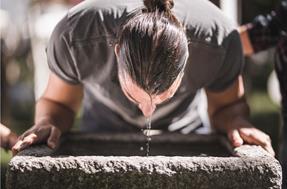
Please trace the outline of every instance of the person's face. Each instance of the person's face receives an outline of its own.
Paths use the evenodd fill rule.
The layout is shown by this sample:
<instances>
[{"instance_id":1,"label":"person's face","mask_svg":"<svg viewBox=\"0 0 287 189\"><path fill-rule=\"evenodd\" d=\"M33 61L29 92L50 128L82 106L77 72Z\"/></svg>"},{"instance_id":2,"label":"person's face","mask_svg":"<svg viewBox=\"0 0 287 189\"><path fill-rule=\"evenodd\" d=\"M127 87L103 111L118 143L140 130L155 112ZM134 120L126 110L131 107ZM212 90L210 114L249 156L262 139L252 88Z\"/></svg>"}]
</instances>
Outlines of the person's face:
<instances>
[{"instance_id":1,"label":"person's face","mask_svg":"<svg viewBox=\"0 0 287 189\"><path fill-rule=\"evenodd\" d=\"M160 94L156 95L151 95L151 96L146 92L135 84L133 80L126 73L123 73L119 74L119 79L122 90L128 99L137 105L144 115L146 117L150 117L153 113L155 111L156 105L160 104L166 101L172 97L173 97L181 82L182 78L182 74L176 79L169 89L168 89Z\"/></svg>"},{"instance_id":2,"label":"person's face","mask_svg":"<svg viewBox=\"0 0 287 189\"><path fill-rule=\"evenodd\" d=\"M179 75L170 88L160 94L156 95L151 95L151 96L145 91L138 86L136 84L127 73L123 72L124 73L120 72L119 75L120 86L121 86L123 92L128 99L137 105L144 115L146 117L150 117L153 113L155 111L156 105L160 104L166 101L172 97L175 93L179 86L181 82L183 74L179 74ZM118 50L116 45L116 55L118 55Z\"/></svg>"}]
</instances>

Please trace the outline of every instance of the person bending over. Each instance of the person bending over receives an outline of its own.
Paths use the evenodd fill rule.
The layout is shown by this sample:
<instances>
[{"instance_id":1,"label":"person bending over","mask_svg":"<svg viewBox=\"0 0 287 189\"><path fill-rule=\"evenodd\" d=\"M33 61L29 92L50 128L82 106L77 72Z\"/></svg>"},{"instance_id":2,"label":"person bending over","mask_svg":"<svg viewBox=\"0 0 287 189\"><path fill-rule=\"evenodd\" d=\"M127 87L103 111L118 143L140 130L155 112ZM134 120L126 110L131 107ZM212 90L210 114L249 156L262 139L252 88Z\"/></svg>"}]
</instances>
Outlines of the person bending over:
<instances>
[{"instance_id":1,"label":"person bending over","mask_svg":"<svg viewBox=\"0 0 287 189\"><path fill-rule=\"evenodd\" d=\"M208 109L204 112L209 116L212 127L216 130L226 133L233 146L239 146L245 143L260 145L274 156L269 136L256 128L248 121L249 109L244 96L244 88L241 73L243 65L243 56L240 38L235 26L230 24L219 9L208 1L196 0L180 0L175 2L171 0L117 1L93 0L87 0L72 8L64 18L59 22L52 35L47 50L48 63L51 73L46 91L36 104L35 123L29 130L22 134L13 149L14 154L34 143L45 142L52 148L56 146L62 133L66 132L71 128L76 113L82 104L82 115L81 130L87 132L115 132L138 131L145 126L147 116L152 118L152 128L173 132L188 133L193 132L206 126L204 119L198 107L204 103L202 89L206 92Z\"/></svg>"}]
</instances>

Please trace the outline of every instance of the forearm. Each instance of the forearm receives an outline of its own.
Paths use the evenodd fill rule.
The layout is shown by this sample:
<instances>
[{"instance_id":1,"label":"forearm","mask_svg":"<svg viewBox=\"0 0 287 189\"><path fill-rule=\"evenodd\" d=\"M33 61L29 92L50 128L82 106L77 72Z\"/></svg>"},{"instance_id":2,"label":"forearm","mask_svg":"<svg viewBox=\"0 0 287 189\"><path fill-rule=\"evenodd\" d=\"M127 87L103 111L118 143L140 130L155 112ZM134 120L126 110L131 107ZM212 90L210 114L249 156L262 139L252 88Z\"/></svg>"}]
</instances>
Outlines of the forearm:
<instances>
[{"instance_id":1,"label":"forearm","mask_svg":"<svg viewBox=\"0 0 287 189\"><path fill-rule=\"evenodd\" d=\"M241 96L241 98L229 104L219 108L213 112L209 114L212 126L216 129L224 132L228 130L233 128L234 130L234 125L239 125L234 123L249 119L250 110L245 98Z\"/></svg>"},{"instance_id":2,"label":"forearm","mask_svg":"<svg viewBox=\"0 0 287 189\"><path fill-rule=\"evenodd\" d=\"M214 93L210 91L207 91L208 107L208 111L210 119L211 125L217 130L222 132L226 134L229 140L234 147L237 147L245 143L259 145L271 154L274 155L274 150L272 149L270 137L263 132L255 128L249 121L249 116L250 112L249 107L244 96L244 88L243 84L242 77L238 77L238 80L230 87L224 91L220 93Z\"/></svg>"},{"instance_id":3,"label":"forearm","mask_svg":"<svg viewBox=\"0 0 287 189\"><path fill-rule=\"evenodd\" d=\"M74 121L75 116L75 112L69 108L62 104L49 99L44 97L40 98L36 105L35 120L35 124L44 123L51 124L55 126L63 132L67 132L72 126Z\"/></svg>"},{"instance_id":4,"label":"forearm","mask_svg":"<svg viewBox=\"0 0 287 189\"><path fill-rule=\"evenodd\" d=\"M254 54L254 50L249 37L248 30L248 25L243 25L237 30L239 30L240 36L241 41L243 49L243 52L245 56L249 56L253 54Z\"/></svg>"}]
</instances>

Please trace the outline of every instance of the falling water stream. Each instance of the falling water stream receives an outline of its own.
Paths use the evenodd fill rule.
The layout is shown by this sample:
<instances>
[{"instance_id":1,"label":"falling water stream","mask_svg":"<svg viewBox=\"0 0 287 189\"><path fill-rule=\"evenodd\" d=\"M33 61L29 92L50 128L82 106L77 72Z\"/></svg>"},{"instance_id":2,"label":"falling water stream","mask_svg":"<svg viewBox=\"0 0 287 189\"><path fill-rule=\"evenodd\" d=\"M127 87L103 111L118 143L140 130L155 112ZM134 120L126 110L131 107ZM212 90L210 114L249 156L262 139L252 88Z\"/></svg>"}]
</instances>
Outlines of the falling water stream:
<instances>
[{"instance_id":1,"label":"falling water stream","mask_svg":"<svg viewBox=\"0 0 287 189\"><path fill-rule=\"evenodd\" d=\"M150 133L151 129L151 117L147 117L149 118L146 118L146 155L148 158L150 151L150 145L151 137Z\"/></svg>"},{"instance_id":2,"label":"falling water stream","mask_svg":"<svg viewBox=\"0 0 287 189\"><path fill-rule=\"evenodd\" d=\"M150 149L151 135L151 117L147 117L146 120L146 129L141 129L142 133L146 136L145 147L146 145L146 156L148 157L150 153ZM144 148L142 145L140 149L142 152L144 149Z\"/></svg>"}]
</instances>

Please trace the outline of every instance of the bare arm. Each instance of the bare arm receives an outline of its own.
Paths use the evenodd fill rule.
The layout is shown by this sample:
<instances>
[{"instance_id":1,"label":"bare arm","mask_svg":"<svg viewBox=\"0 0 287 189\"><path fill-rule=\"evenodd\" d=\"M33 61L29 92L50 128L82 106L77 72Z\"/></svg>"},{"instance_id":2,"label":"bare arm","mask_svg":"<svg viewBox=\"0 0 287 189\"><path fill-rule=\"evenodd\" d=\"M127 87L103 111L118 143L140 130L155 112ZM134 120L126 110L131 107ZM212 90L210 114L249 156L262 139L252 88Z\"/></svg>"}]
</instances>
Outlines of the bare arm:
<instances>
[{"instance_id":1,"label":"bare arm","mask_svg":"<svg viewBox=\"0 0 287 189\"><path fill-rule=\"evenodd\" d=\"M254 50L249 37L248 31L248 27L247 25L243 25L238 28L240 35L240 37L243 49L243 52L245 56L252 56L250 55L254 54Z\"/></svg>"},{"instance_id":2,"label":"bare arm","mask_svg":"<svg viewBox=\"0 0 287 189\"><path fill-rule=\"evenodd\" d=\"M206 90L208 102L208 111L212 126L216 129L226 133L233 146L237 147L241 145L245 142L250 144L254 144L262 146L266 150L271 154L274 155L274 152L271 145L271 141L269 136L261 131L257 129L248 121L249 115L249 107L244 96L244 88L242 78L240 75L237 80L227 89L221 92L214 92Z\"/></svg>"},{"instance_id":3,"label":"bare arm","mask_svg":"<svg viewBox=\"0 0 287 189\"><path fill-rule=\"evenodd\" d=\"M42 142L46 142L52 149L56 146L61 133L65 132L69 130L73 124L74 118L76 113L80 107L83 95L83 89L81 85L73 85L69 84L61 79L57 76L51 72L49 79L48 85L43 95L36 104L35 120L35 124L28 130L19 137L18 141L12 149L14 154L24 149L34 143Z\"/></svg>"},{"instance_id":4,"label":"bare arm","mask_svg":"<svg viewBox=\"0 0 287 189\"><path fill-rule=\"evenodd\" d=\"M75 115L79 109L81 104L83 94L83 90L81 85L72 85L67 83L54 74L50 74L50 76L47 88L44 94L38 101L36 105L35 120L35 124L44 120L48 120L55 124L55 126L64 132L68 130L72 126L74 119Z\"/></svg>"}]
</instances>

